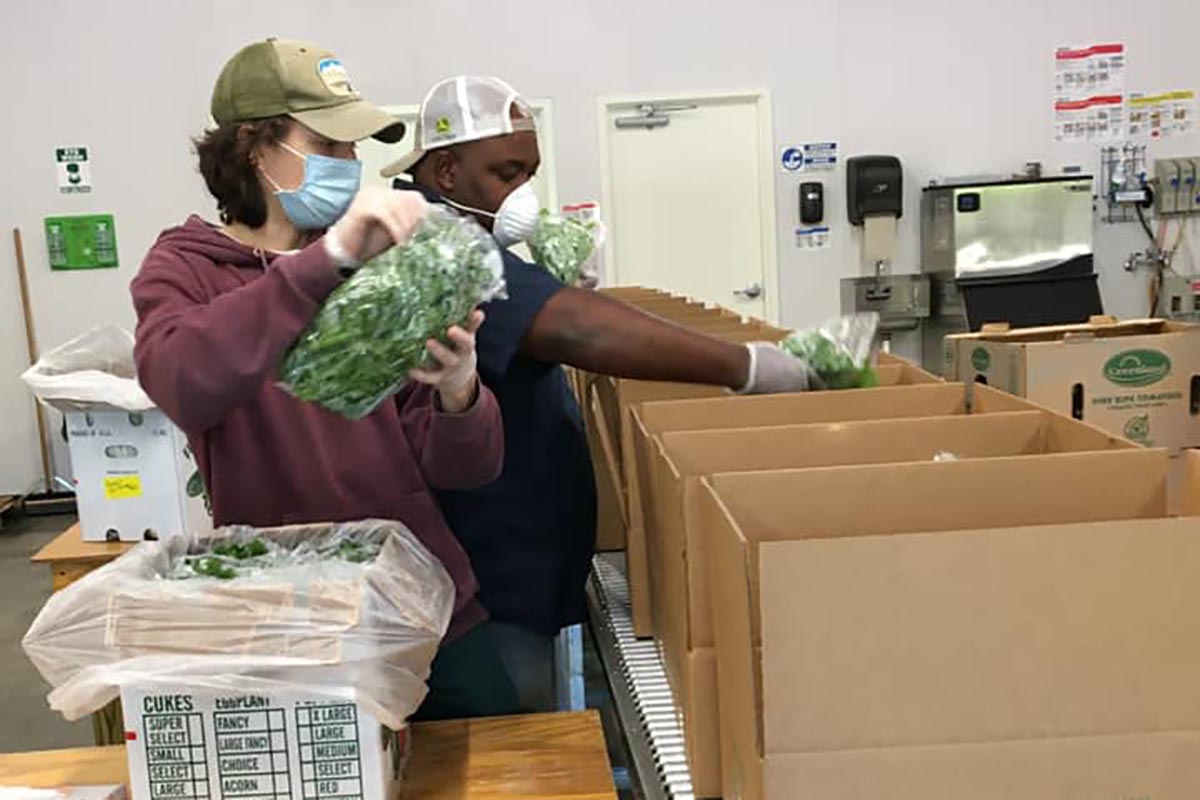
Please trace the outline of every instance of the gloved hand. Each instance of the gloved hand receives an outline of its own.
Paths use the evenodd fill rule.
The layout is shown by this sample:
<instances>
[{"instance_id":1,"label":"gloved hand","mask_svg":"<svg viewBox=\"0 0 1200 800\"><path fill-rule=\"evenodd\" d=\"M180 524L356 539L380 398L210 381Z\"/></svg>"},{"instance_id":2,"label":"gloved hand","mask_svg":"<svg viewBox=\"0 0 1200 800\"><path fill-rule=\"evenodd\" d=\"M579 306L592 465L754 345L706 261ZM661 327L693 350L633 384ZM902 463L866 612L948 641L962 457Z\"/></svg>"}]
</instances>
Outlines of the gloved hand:
<instances>
[{"instance_id":1,"label":"gloved hand","mask_svg":"<svg viewBox=\"0 0 1200 800\"><path fill-rule=\"evenodd\" d=\"M749 376L746 385L737 392L741 394L763 394L808 391L823 388L819 377L804 360L788 353L777 345L769 342L751 342L746 345L750 358Z\"/></svg>"},{"instance_id":2,"label":"gloved hand","mask_svg":"<svg viewBox=\"0 0 1200 800\"><path fill-rule=\"evenodd\" d=\"M410 371L409 376L412 380L433 386L437 389L443 410L452 413L462 413L473 405L478 388L476 334L484 319L483 311L474 310L465 328L453 325L448 331L446 336L453 345L453 349L436 340L430 339L425 346L439 366L431 370L415 369Z\"/></svg>"},{"instance_id":3,"label":"gloved hand","mask_svg":"<svg viewBox=\"0 0 1200 800\"><path fill-rule=\"evenodd\" d=\"M398 191L376 187L366 187L356 195L348 210L326 233L325 247L338 267L352 267L357 266L394 245L406 242L427 213L428 205L422 194L415 191Z\"/></svg>"}]
</instances>

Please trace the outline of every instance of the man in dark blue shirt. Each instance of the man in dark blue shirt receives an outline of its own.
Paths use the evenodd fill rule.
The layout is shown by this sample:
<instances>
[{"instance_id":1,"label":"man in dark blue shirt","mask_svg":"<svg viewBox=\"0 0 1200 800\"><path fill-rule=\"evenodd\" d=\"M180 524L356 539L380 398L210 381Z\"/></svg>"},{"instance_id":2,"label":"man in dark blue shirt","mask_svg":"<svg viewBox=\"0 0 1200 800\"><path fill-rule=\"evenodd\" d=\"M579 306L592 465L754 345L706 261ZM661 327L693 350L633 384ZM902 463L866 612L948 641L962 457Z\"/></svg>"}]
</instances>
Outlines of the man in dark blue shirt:
<instances>
[{"instance_id":1,"label":"man in dark blue shirt","mask_svg":"<svg viewBox=\"0 0 1200 800\"><path fill-rule=\"evenodd\" d=\"M476 336L480 376L501 403L506 435L505 465L501 477L489 487L469 492L445 492L439 497L450 524L468 552L481 586L480 598L493 617L500 652L528 710L554 710L553 638L562 627L585 620L584 587L594 546L596 511L594 480L579 409L560 365L565 363L591 372L631 378L713 384L751 393L807 389L808 367L769 343L733 344L690 331L599 293L562 285L547 271L503 249L508 298L485 305L486 321ZM505 249L529 235L539 211L529 183L541 163L531 110L513 89L498 79L462 76L438 83L425 98L416 126L417 150L383 171L385 178L407 173L432 202L444 202L474 216ZM414 188L414 183L397 179L395 188Z\"/></svg>"}]
</instances>

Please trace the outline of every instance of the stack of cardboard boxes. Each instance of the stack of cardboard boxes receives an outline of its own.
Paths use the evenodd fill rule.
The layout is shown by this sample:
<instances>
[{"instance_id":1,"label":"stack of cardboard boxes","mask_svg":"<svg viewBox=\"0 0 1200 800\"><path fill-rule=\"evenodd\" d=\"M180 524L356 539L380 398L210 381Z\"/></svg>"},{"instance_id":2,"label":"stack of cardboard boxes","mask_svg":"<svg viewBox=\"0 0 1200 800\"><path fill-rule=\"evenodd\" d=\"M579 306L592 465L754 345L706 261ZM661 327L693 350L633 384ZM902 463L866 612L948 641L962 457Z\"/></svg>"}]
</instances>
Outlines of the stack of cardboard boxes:
<instances>
[{"instance_id":1,"label":"stack of cardboard boxes","mask_svg":"<svg viewBox=\"0 0 1200 800\"><path fill-rule=\"evenodd\" d=\"M639 523L640 551L631 524L627 554L638 632L658 639L683 723L696 796L935 799L1194 797L1200 790L1200 584L1187 577L1200 572L1200 518L1200 470L1193 455L1176 459L1176 493L1168 492L1171 455L984 385L941 382L910 364L886 359L880 388L804 395L666 400L630 392L618 418L625 487L626 517Z\"/></svg>"},{"instance_id":2,"label":"stack of cardboard boxes","mask_svg":"<svg viewBox=\"0 0 1200 800\"><path fill-rule=\"evenodd\" d=\"M639 488L628 483L629 457L627 450L628 427L623 422L631 406L651 400L715 397L728 393L717 387L629 380L577 372L574 376L575 389L583 411L596 474L600 505L597 547L601 550L642 549L640 502L629 502L628 493ZM733 312L655 290L637 286L600 290L647 312L684 326L728 341L743 342L780 339L788 332L756 319L743 319ZM648 621L648 614L642 614L643 621Z\"/></svg>"}]
</instances>

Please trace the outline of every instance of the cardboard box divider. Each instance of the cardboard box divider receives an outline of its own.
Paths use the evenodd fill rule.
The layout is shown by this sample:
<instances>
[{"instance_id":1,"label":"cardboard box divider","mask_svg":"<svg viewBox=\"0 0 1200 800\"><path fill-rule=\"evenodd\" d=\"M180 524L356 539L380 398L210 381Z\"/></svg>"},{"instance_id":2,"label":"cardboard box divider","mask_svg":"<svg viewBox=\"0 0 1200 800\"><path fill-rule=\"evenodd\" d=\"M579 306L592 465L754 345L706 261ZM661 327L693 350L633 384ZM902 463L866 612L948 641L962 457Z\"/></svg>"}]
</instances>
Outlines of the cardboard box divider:
<instances>
[{"instance_id":1,"label":"cardboard box divider","mask_svg":"<svg viewBox=\"0 0 1200 800\"><path fill-rule=\"evenodd\" d=\"M615 287L602 287L597 290L599 293L616 297L624 298L636 298L673 297L676 296L664 290L651 287L637 286L619 286Z\"/></svg>"},{"instance_id":2,"label":"cardboard box divider","mask_svg":"<svg viewBox=\"0 0 1200 800\"><path fill-rule=\"evenodd\" d=\"M1195 610L1200 603L1200 519L1166 519L1168 452L1138 448L1065 454L713 475L701 479L702 520L712 589L725 796L751 799L814 796L847 800L886 777L894 781L883 794L904 800L1146 796L1195 797L1200 770L1182 769L1174 757L1200 758L1200 625ZM1102 752L1121 759L1123 770L1105 766L1094 794L1078 794ZM1080 748L1067 763L1052 758L1065 747ZM1147 737L1114 750L1115 736ZM1188 734L1183 741L1160 739L1166 730ZM1189 480L1197 475L1195 454L1187 455ZM1200 486L1187 486L1194 508Z\"/></svg>"},{"instance_id":3,"label":"cardboard box divider","mask_svg":"<svg viewBox=\"0 0 1200 800\"><path fill-rule=\"evenodd\" d=\"M878 385L882 387L887 386L910 385L929 383L943 383L942 379L910 364L892 363L894 364L880 364L875 368L878 379Z\"/></svg>"},{"instance_id":4,"label":"cardboard box divider","mask_svg":"<svg viewBox=\"0 0 1200 800\"><path fill-rule=\"evenodd\" d=\"M717 712L710 699L717 689L710 598L714 595L708 583L705 548L698 519L701 477L716 473L934 460L942 452L962 459L1108 449L1132 449L1137 446L1093 427L1041 410L997 414L859 421L788 426L665 433L652 439L651 491L643 495L646 516L645 531L653 635L660 641L670 683L682 706L693 784L699 796L720 796Z\"/></svg>"}]
</instances>

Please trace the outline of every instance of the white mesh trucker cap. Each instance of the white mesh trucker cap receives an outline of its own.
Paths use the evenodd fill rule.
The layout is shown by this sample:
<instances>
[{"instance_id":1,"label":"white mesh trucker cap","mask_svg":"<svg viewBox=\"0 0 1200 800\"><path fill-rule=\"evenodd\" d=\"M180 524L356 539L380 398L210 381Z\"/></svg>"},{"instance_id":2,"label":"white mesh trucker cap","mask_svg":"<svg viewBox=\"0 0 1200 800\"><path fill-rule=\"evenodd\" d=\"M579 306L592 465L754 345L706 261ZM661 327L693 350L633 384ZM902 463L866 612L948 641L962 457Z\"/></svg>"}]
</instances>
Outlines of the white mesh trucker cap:
<instances>
[{"instance_id":1,"label":"white mesh trucker cap","mask_svg":"<svg viewBox=\"0 0 1200 800\"><path fill-rule=\"evenodd\" d=\"M415 127L416 146L412 152L381 170L381 176L387 178L408 172L428 151L461 143L511 134L516 131L535 130L533 114L529 106L513 88L499 78L478 76L459 76L438 82L429 92L422 103Z\"/></svg>"}]
</instances>

